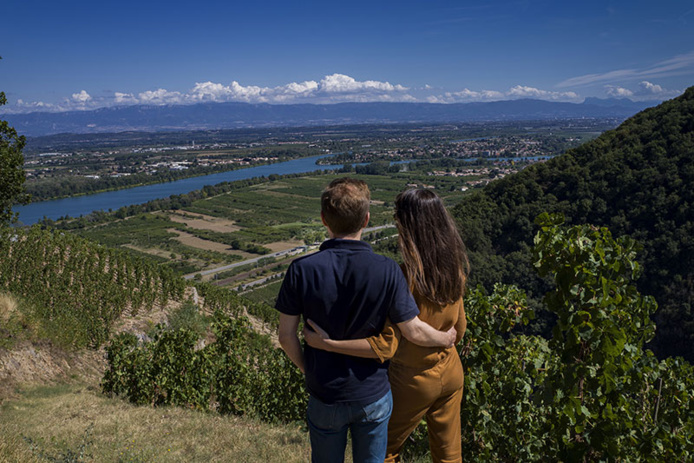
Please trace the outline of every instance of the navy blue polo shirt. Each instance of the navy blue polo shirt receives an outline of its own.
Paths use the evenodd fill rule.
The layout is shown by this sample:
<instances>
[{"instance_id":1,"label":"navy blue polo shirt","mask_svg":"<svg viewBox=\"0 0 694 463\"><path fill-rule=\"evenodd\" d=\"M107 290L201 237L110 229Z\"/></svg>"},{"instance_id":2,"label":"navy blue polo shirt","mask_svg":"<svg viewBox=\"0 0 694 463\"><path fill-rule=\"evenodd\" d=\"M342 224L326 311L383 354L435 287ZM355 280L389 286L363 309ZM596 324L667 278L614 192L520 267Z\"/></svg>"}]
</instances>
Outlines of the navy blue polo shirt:
<instances>
[{"instance_id":1,"label":"navy blue polo shirt","mask_svg":"<svg viewBox=\"0 0 694 463\"><path fill-rule=\"evenodd\" d=\"M288 269L276 302L276 309L287 315L302 315L305 320L310 318L327 331L332 340L365 338L380 333L388 317L394 324L413 319L419 312L400 267L392 259L376 254L368 243L356 240L332 239L322 243L319 252L295 260ZM356 404L367 404L379 399L390 390L387 374L387 363L324 351L304 345L306 382L309 392L324 403L350 402Z\"/></svg>"}]
</instances>

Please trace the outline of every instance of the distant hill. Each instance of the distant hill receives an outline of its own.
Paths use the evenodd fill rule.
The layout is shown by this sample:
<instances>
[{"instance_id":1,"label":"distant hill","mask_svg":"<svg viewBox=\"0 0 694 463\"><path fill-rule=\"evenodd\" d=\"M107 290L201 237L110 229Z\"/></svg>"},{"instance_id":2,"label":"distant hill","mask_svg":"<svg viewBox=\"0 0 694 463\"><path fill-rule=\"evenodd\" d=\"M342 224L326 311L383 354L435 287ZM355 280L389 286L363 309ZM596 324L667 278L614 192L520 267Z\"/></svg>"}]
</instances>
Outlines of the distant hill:
<instances>
[{"instance_id":1,"label":"distant hill","mask_svg":"<svg viewBox=\"0 0 694 463\"><path fill-rule=\"evenodd\" d=\"M592 99L580 104L524 99L481 103L451 104L409 103L373 103L305 104L280 105L235 103L204 103L193 105L137 106L105 108L89 111L77 111L54 113L4 114L4 118L22 134L29 136L38 136L62 133L97 133L131 131L143 131L150 132L163 131L227 129L257 127L313 126L345 124L394 123L427 123L584 118L626 118L638 111L656 103L650 102L633 102L629 100L604 100Z\"/></svg>"},{"instance_id":2,"label":"distant hill","mask_svg":"<svg viewBox=\"0 0 694 463\"><path fill-rule=\"evenodd\" d=\"M530 252L533 237L537 230L532 220L542 212L562 212L570 223L587 223L608 227L615 236L630 235L645 247L639 256L644 272L639 281L640 291L654 296L661 306L655 316L658 331L651 347L661 356L682 355L692 362L694 355L694 86L681 96L635 115L617 128L544 164L537 164L516 174L490 184L483 190L467 198L453 210L470 253L473 268L472 281L489 287L498 281L517 284L536 295L545 293L544 282L538 278L532 266Z\"/></svg>"}]
</instances>

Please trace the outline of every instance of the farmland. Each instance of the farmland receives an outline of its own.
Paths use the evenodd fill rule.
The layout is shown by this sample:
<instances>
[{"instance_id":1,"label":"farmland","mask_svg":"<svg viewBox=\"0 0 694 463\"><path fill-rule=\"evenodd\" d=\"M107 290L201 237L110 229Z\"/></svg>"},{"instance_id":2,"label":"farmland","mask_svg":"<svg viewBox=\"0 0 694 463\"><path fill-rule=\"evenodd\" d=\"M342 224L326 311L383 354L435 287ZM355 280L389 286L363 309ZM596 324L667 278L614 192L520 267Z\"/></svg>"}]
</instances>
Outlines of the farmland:
<instances>
[{"instance_id":1,"label":"farmland","mask_svg":"<svg viewBox=\"0 0 694 463\"><path fill-rule=\"evenodd\" d=\"M235 289L266 278L277 279L292 259L304 252L311 252L325 237L325 230L320 220L320 193L332 179L347 173L324 174L264 180L248 187L196 199L177 209L152 210L124 217L117 213L100 214L98 220L58 221L57 227L72 228L72 232L108 246L122 248L139 255L146 255L192 278ZM462 187L479 177L432 176L428 170L411 169L380 175L348 174L367 181L372 192L371 227L392 225L393 201L396 195L405 188L416 185L435 189L449 205L456 204L465 193ZM265 290L261 284L252 287L263 292L263 296L247 295L270 304L279 285L275 284ZM393 233L379 230L366 237L373 241ZM243 264L230 270L216 270L236 263ZM257 262L245 263L250 259L256 258Z\"/></svg>"}]
</instances>

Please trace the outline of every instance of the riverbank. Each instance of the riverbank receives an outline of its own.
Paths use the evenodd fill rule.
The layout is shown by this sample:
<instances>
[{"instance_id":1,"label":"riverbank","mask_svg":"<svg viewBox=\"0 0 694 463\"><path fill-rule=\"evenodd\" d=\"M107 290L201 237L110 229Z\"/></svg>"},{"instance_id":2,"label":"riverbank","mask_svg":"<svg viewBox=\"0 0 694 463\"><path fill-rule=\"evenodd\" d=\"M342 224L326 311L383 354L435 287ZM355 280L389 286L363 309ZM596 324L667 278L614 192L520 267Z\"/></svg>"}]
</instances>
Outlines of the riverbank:
<instances>
[{"instance_id":1,"label":"riverbank","mask_svg":"<svg viewBox=\"0 0 694 463\"><path fill-rule=\"evenodd\" d=\"M167 198L172 195L178 195L201 189L208 185L214 185L224 182L229 182L273 175L280 175L304 173L320 170L330 170L339 169L343 165L317 165L316 161L332 155L318 155L283 162L233 170L196 177L191 177L171 182L135 187L126 189L48 201L21 206L14 207L15 211L19 213L19 219L23 225L30 225L36 223L45 217L54 220L64 216L77 217L99 210L116 210L122 207L138 204L142 204L152 200Z\"/></svg>"}]
</instances>

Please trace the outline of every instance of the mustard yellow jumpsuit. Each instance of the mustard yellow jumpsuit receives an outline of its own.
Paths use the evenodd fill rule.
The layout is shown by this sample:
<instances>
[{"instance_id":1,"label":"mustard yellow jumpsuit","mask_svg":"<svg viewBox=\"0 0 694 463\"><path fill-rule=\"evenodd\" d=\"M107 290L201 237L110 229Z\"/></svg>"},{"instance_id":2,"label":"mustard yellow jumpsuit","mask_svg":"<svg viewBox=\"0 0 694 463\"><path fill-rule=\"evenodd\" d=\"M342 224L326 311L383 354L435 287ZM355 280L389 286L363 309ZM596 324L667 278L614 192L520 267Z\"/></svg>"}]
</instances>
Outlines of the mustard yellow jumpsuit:
<instances>
[{"instance_id":1,"label":"mustard yellow jumpsuit","mask_svg":"<svg viewBox=\"0 0 694 463\"><path fill-rule=\"evenodd\" d=\"M366 338L381 361L391 360L389 375L393 397L393 412L389 422L386 462L399 461L399 455L406 440L423 418L426 417L431 455L434 462L461 462L461 434L460 409L463 391L463 374L462 365L455 346L448 349L418 346L401 337L398 328L388 324L379 336ZM466 319L462 298L453 304L441 306L431 301L414 291L414 296L420 311L419 318L439 330L446 330L455 325L457 333L456 344L460 341L466 329Z\"/></svg>"}]
</instances>

